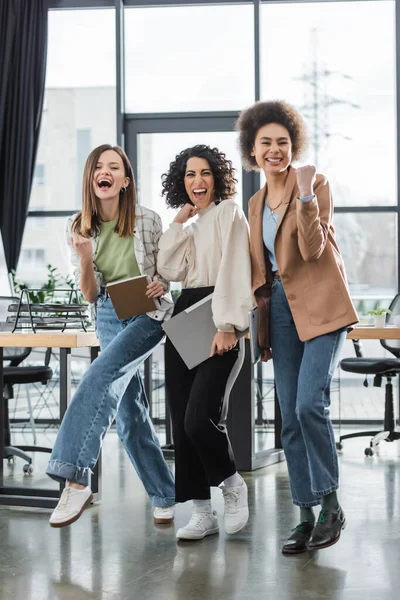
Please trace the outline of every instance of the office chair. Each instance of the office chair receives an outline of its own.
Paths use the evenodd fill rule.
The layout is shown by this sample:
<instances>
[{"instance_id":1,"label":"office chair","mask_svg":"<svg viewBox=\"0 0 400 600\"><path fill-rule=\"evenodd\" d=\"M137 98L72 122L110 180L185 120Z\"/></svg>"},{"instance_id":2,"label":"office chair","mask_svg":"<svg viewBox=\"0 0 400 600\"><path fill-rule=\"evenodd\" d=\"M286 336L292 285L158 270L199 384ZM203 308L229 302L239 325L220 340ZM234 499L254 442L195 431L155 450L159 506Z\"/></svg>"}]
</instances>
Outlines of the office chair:
<instances>
[{"instance_id":1,"label":"office chair","mask_svg":"<svg viewBox=\"0 0 400 600\"><path fill-rule=\"evenodd\" d=\"M3 367L3 405L5 429L4 432L4 442L3 459L11 460L14 457L19 457L26 461L23 467L23 472L29 474L33 472L32 459L26 452L42 452L51 453L52 449L33 445L35 446L15 446L11 445L11 438L9 412L9 400L14 397L14 385L22 384L41 383L45 384L51 379L53 372L49 365L50 357L50 350L46 354L46 360L44 365L34 366L20 366L23 361L28 357L32 350L31 348L10 347L3 350L3 362L8 362L9 366ZM15 301L15 298L9 297L0 297L0 321L4 324L9 304Z\"/></svg>"},{"instance_id":2,"label":"office chair","mask_svg":"<svg viewBox=\"0 0 400 600\"><path fill-rule=\"evenodd\" d=\"M381 388L382 378L386 378L385 391L385 406L384 413L383 430L379 431L366 431L343 435L339 439L338 448L342 449L342 440L355 437L372 436L369 447L365 448L365 456L373 456L375 447L383 440L390 442L400 439L400 432L395 431L394 404L392 378L397 376L400 372L400 340L380 340L381 345L395 356L395 358L366 358L362 356L361 347L358 346L361 356L356 351L357 357L343 359L340 363L341 368L347 372L357 373L367 375L374 375L373 385ZM386 324L398 324L400 317L400 294L396 294L390 305L391 314L387 316Z\"/></svg>"}]
</instances>

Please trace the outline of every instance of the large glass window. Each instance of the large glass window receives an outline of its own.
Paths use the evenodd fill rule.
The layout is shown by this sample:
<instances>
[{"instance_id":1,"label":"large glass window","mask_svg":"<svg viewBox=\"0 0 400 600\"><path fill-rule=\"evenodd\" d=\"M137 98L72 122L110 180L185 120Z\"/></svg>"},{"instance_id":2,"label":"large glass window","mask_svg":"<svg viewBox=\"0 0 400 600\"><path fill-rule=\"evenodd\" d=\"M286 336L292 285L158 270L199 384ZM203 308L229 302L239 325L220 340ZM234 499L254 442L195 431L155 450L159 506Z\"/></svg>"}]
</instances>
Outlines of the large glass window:
<instances>
[{"instance_id":1,"label":"large glass window","mask_svg":"<svg viewBox=\"0 0 400 600\"><path fill-rule=\"evenodd\" d=\"M160 112L226 110L239 110L254 100L254 66L253 9L251 5L202 6L185 6L161 8L130 8L125 11L126 112Z\"/></svg>"},{"instance_id":2,"label":"large glass window","mask_svg":"<svg viewBox=\"0 0 400 600\"><path fill-rule=\"evenodd\" d=\"M361 316L380 306L387 307L397 291L397 213L338 213L334 218L337 239L341 252L344 258L349 285L352 297L358 311Z\"/></svg>"},{"instance_id":3,"label":"large glass window","mask_svg":"<svg viewBox=\"0 0 400 600\"><path fill-rule=\"evenodd\" d=\"M85 10L49 11L48 51L45 95L36 166L29 207L31 211L78 211L81 206L82 172L87 156L94 147L103 143L116 143L116 119L115 10ZM65 241L65 217L55 218L44 218L32 216L27 220L18 270L18 278L31 284L40 285L47 279L47 263L57 267L64 276L70 269L69 259Z\"/></svg>"},{"instance_id":4,"label":"large glass window","mask_svg":"<svg viewBox=\"0 0 400 600\"><path fill-rule=\"evenodd\" d=\"M73 10L69 11L49 11L48 51L45 98L35 176L32 189L30 205L31 210L75 210L81 206L81 187L83 166L89 152L96 144L116 142L116 121L115 12L111 10Z\"/></svg>"},{"instance_id":5,"label":"large glass window","mask_svg":"<svg viewBox=\"0 0 400 600\"><path fill-rule=\"evenodd\" d=\"M19 262L17 275L19 280L35 287L41 287L44 282L47 281L49 274L48 265L56 267L60 275L64 278L71 274L72 268L71 268L69 251L66 238L66 217L30 217L27 221L24 233L22 248Z\"/></svg>"},{"instance_id":6,"label":"large glass window","mask_svg":"<svg viewBox=\"0 0 400 600\"><path fill-rule=\"evenodd\" d=\"M262 99L282 98L295 105L305 117L310 130L311 144L306 161L310 161L328 176L333 186L336 205L344 206L397 204L396 183L395 65L395 1L322 2L266 4L262 6L261 65Z\"/></svg>"}]
</instances>

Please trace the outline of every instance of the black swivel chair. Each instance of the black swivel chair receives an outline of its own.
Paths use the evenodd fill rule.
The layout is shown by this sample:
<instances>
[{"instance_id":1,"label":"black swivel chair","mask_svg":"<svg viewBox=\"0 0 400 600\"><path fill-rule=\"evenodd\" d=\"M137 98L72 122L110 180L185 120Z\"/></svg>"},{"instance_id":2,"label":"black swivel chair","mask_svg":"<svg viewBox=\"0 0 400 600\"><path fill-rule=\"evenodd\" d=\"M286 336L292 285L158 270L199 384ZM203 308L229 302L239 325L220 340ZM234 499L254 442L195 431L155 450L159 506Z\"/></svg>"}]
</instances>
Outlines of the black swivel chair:
<instances>
[{"instance_id":1,"label":"black swivel chair","mask_svg":"<svg viewBox=\"0 0 400 600\"><path fill-rule=\"evenodd\" d=\"M393 354L397 358L367 358L363 357L359 346L359 353L355 344L357 357L343 359L340 363L341 368L345 371L367 375L374 375L373 385L381 388L382 378L386 378L385 391L385 405L383 426L383 430L379 431L364 431L340 436L338 446L341 450L343 440L355 437L371 436L370 446L365 449L366 456L372 456L374 452L373 448L383 440L390 442L400 439L400 432L395 431L394 404L392 378L400 374L400 340L380 340L382 346ZM387 325L398 323L400 315L400 294L397 294L391 303L390 307L391 313L387 318Z\"/></svg>"},{"instance_id":2,"label":"black swivel chair","mask_svg":"<svg viewBox=\"0 0 400 600\"><path fill-rule=\"evenodd\" d=\"M52 378L53 372L49 365L50 355L50 350L46 354L45 365L33 366L20 366L31 352L32 348L17 348L11 347L3 349L3 362L9 362L8 366L3 366L3 405L4 417L5 428L4 433L4 444L3 459L11 460L14 457L19 457L26 461L23 469L25 473L33 473L32 458L24 452L42 452L51 453L51 449L34 445L32 446L12 446L11 441L9 411L9 400L14 397L14 393L13 386L20 384L41 383L45 384ZM9 297L0 297L0 319L4 324L7 309L9 304L15 300L15 298Z\"/></svg>"}]
</instances>

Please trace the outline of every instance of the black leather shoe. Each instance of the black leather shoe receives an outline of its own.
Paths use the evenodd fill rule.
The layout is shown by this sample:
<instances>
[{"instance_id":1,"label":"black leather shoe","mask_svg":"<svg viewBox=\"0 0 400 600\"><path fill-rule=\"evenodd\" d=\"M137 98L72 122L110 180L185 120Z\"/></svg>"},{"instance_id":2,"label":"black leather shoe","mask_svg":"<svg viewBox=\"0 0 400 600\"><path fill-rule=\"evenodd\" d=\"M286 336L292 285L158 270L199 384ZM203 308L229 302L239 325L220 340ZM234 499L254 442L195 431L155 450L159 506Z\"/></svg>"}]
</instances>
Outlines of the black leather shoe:
<instances>
[{"instance_id":1,"label":"black leather shoe","mask_svg":"<svg viewBox=\"0 0 400 600\"><path fill-rule=\"evenodd\" d=\"M314 528L314 523L306 521L304 521L291 531L294 533L287 539L282 548L282 553L287 554L295 554L304 552L308 549L307 545L310 539L312 532Z\"/></svg>"},{"instance_id":2,"label":"black leather shoe","mask_svg":"<svg viewBox=\"0 0 400 600\"><path fill-rule=\"evenodd\" d=\"M341 507L339 507L338 511L321 510L318 520L308 544L308 549L312 551L315 550L326 548L336 543L340 539L341 530L345 528L346 524L345 516Z\"/></svg>"}]
</instances>

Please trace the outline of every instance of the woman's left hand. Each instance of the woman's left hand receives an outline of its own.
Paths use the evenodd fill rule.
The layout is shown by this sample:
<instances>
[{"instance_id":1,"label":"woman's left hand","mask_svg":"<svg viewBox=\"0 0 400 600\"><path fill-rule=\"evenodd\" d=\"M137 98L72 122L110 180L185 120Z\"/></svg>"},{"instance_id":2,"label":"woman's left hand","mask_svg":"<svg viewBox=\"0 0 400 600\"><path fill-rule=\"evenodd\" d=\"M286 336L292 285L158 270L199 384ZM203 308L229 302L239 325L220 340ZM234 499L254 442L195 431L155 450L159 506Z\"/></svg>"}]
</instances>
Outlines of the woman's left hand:
<instances>
[{"instance_id":1,"label":"woman's left hand","mask_svg":"<svg viewBox=\"0 0 400 600\"><path fill-rule=\"evenodd\" d=\"M314 194L313 187L316 180L316 167L312 165L308 165L296 169L296 173L298 188L299 186L300 197L306 197Z\"/></svg>"},{"instance_id":2,"label":"woman's left hand","mask_svg":"<svg viewBox=\"0 0 400 600\"><path fill-rule=\"evenodd\" d=\"M147 291L146 293L147 297L152 298L157 298L162 296L165 292L163 285L157 280L153 280L147 287Z\"/></svg>"},{"instance_id":3,"label":"woman's left hand","mask_svg":"<svg viewBox=\"0 0 400 600\"><path fill-rule=\"evenodd\" d=\"M210 357L214 356L216 353L220 355L231 350L236 346L237 342L236 334L233 332L219 332L215 336L212 344L211 349Z\"/></svg>"}]
</instances>

